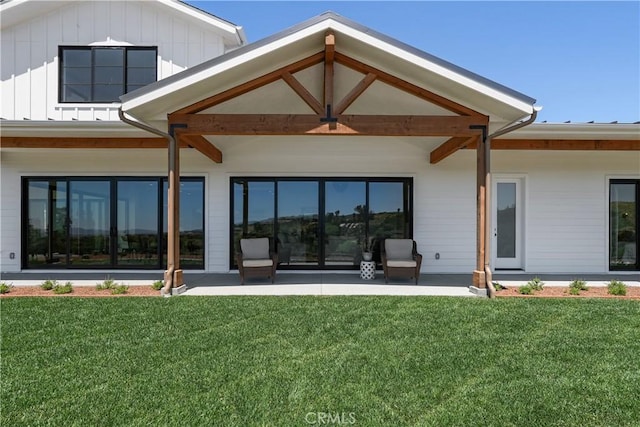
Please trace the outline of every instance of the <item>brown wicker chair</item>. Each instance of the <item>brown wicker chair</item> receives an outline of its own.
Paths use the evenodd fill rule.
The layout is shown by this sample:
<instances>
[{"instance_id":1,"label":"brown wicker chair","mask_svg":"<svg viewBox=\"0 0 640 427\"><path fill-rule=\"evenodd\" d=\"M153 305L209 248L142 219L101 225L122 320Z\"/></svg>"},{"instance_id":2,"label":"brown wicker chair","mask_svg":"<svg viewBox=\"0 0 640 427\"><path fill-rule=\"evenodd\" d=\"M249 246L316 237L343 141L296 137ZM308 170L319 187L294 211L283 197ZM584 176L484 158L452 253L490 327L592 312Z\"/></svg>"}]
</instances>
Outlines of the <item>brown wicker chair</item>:
<instances>
[{"instance_id":1,"label":"brown wicker chair","mask_svg":"<svg viewBox=\"0 0 640 427\"><path fill-rule=\"evenodd\" d=\"M417 286L418 283L422 259L422 255L417 252L416 242L411 239L385 239L381 247L382 251L381 256L382 264L384 272L385 282L388 283L389 277L403 277L414 278Z\"/></svg>"},{"instance_id":2,"label":"brown wicker chair","mask_svg":"<svg viewBox=\"0 0 640 427\"><path fill-rule=\"evenodd\" d=\"M246 277L269 277L274 284L277 265L277 254L269 250L269 238L251 238L240 240L240 246L241 250L237 257L237 262L242 285Z\"/></svg>"}]
</instances>

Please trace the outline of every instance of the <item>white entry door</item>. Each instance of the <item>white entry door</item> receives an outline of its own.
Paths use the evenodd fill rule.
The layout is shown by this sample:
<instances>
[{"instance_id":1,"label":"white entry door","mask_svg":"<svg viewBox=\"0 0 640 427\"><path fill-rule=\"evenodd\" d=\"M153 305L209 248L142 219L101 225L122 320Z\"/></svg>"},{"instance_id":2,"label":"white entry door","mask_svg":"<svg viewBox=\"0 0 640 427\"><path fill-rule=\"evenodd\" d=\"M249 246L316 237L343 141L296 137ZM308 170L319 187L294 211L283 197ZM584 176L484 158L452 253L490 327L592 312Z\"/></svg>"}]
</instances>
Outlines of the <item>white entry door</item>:
<instances>
[{"instance_id":1,"label":"white entry door","mask_svg":"<svg viewBox=\"0 0 640 427\"><path fill-rule=\"evenodd\" d=\"M522 236L524 214L523 209L522 196L523 178L511 178L495 177L493 181L492 196L492 240L491 244L494 269L523 269L523 240Z\"/></svg>"}]
</instances>

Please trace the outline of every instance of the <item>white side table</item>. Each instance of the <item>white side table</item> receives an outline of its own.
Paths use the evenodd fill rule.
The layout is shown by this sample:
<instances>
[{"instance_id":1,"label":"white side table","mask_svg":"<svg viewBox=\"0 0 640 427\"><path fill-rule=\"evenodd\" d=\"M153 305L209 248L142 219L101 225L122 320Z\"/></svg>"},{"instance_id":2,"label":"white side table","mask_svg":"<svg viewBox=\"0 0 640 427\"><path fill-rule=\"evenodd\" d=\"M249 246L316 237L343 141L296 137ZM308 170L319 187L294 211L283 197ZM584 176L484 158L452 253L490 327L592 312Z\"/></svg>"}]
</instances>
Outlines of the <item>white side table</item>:
<instances>
[{"instance_id":1,"label":"white side table","mask_svg":"<svg viewBox=\"0 0 640 427\"><path fill-rule=\"evenodd\" d=\"M375 279L376 263L375 261L361 261L360 264L360 277L363 279L368 280Z\"/></svg>"}]
</instances>

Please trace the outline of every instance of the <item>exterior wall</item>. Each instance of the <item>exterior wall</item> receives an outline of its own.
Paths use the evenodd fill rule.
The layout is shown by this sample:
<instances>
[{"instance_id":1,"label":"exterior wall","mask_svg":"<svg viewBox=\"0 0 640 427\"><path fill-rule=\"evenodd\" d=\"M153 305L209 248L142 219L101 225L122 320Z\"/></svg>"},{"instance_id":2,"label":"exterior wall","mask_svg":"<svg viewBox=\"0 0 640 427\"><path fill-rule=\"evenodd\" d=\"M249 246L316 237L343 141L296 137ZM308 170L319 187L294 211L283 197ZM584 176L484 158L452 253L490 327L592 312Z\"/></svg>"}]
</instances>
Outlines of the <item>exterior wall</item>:
<instances>
[{"instance_id":1,"label":"exterior wall","mask_svg":"<svg viewBox=\"0 0 640 427\"><path fill-rule=\"evenodd\" d=\"M58 50L59 45L80 46L117 45L158 46L158 79L162 79L224 53L225 47L222 37L203 25L188 21L159 7L152 2L77 1L31 20L1 30L1 98L0 117L10 120L97 120L118 120L117 108L120 104L62 104L58 102L59 67Z\"/></svg>"},{"instance_id":2,"label":"exterior wall","mask_svg":"<svg viewBox=\"0 0 640 427\"><path fill-rule=\"evenodd\" d=\"M600 273L608 271L608 178L631 178L640 179L640 152L586 151L494 151L492 157L492 167L494 174L505 173L523 174L525 178L525 270L530 272L551 273Z\"/></svg>"},{"instance_id":3,"label":"exterior wall","mask_svg":"<svg viewBox=\"0 0 640 427\"><path fill-rule=\"evenodd\" d=\"M246 138L232 137L215 141L224 153L224 164L214 164L194 150L182 150L182 175L205 176L205 228L206 249L205 270L213 272L229 271L229 177L234 176L397 176L414 178L414 236L424 257L423 273L469 273L474 269L476 237L475 154L474 150L462 150L437 165L430 165L427 159L429 150L418 141L395 138L358 138L347 140L341 138L317 137L303 139L267 137ZM511 174L525 177L525 270L532 273L603 273L608 271L608 179L619 177L640 178L640 153L617 152L493 151L492 163L494 175ZM0 226L0 271L20 271L20 191L21 176L73 175L124 176L157 176L166 174L166 152L162 150L95 150L84 152L77 150L10 150L2 152L0 199L2 220ZM11 252L15 253L15 259L8 259Z\"/></svg>"}]
</instances>

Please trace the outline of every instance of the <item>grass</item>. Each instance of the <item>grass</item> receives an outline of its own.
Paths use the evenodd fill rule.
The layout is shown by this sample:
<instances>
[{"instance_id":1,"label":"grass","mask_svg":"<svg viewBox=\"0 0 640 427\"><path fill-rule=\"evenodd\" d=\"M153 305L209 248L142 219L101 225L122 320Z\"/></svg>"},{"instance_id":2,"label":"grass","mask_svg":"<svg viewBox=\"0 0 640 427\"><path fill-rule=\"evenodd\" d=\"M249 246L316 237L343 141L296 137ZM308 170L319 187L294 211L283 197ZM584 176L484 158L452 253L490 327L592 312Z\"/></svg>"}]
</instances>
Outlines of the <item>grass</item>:
<instances>
[{"instance_id":1,"label":"grass","mask_svg":"<svg viewBox=\"0 0 640 427\"><path fill-rule=\"evenodd\" d=\"M321 412L366 426L409 425L483 425L632 426L640 419L640 339L640 302L599 299L483 299L400 297L181 297L168 299L152 298L97 299L85 298L18 298L2 300L2 360L0 425L183 425L268 426L309 425Z\"/></svg>"}]
</instances>

